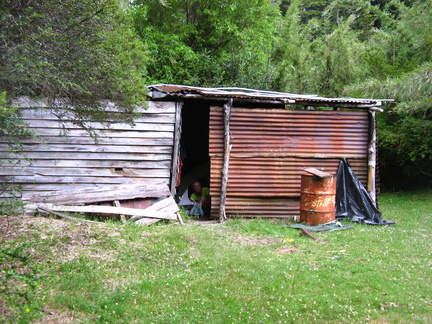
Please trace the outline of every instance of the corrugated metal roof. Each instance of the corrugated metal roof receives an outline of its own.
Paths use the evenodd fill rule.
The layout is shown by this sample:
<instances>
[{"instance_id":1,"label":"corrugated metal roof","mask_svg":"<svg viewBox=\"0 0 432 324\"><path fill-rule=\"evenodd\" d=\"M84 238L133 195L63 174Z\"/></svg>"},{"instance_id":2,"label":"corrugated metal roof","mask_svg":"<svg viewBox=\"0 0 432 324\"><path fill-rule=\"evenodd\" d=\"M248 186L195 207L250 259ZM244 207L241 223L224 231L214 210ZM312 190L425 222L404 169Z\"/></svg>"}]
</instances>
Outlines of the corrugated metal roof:
<instances>
[{"instance_id":1,"label":"corrugated metal roof","mask_svg":"<svg viewBox=\"0 0 432 324\"><path fill-rule=\"evenodd\" d=\"M315 105L358 108L365 108L381 106L383 101L393 101L390 99L370 99L348 98L331 98L321 97L317 95L303 95L287 93L241 88L208 88L169 84L148 85L148 94L150 98L155 99L184 98L197 98L219 100L224 100L228 98L232 98L241 100L260 101L265 101L283 104Z\"/></svg>"}]
</instances>

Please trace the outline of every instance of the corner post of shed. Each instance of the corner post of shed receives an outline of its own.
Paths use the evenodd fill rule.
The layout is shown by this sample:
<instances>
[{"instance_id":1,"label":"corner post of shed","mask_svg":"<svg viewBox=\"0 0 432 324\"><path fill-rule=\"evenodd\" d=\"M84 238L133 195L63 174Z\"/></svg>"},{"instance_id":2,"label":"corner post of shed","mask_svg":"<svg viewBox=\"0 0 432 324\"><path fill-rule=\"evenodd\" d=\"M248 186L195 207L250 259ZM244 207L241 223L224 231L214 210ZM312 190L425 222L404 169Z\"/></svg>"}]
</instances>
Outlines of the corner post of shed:
<instances>
[{"instance_id":1,"label":"corner post of shed","mask_svg":"<svg viewBox=\"0 0 432 324\"><path fill-rule=\"evenodd\" d=\"M225 210L226 202L226 196L228 177L229 164L230 158L231 146L230 131L230 127L231 109L233 102L233 98L229 98L228 102L224 106L224 156L222 172L221 196L220 199L219 222L223 222L227 219Z\"/></svg>"},{"instance_id":2,"label":"corner post of shed","mask_svg":"<svg viewBox=\"0 0 432 324\"><path fill-rule=\"evenodd\" d=\"M377 129L376 114L376 110L381 111L381 109L377 107L372 107L369 109L370 123L370 132L368 148L368 171L367 186L367 190L375 206L376 206L376 175L377 153Z\"/></svg>"},{"instance_id":3,"label":"corner post of shed","mask_svg":"<svg viewBox=\"0 0 432 324\"><path fill-rule=\"evenodd\" d=\"M171 178L170 191L172 196L175 197L176 195L177 180L179 172L179 153L180 149L181 127L181 115L183 102L175 102L175 120L173 142L172 160L171 171Z\"/></svg>"}]
</instances>

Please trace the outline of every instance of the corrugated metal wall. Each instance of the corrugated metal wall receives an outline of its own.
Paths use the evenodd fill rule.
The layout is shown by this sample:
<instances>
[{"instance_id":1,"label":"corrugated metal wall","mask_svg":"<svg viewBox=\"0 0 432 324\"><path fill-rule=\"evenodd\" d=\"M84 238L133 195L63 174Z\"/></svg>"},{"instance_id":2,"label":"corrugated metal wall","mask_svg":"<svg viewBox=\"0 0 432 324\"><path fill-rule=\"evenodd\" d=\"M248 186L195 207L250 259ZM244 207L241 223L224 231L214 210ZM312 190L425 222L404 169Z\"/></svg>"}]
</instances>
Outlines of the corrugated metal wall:
<instances>
[{"instance_id":1,"label":"corrugated metal wall","mask_svg":"<svg viewBox=\"0 0 432 324\"><path fill-rule=\"evenodd\" d=\"M228 217L242 216L271 217L290 217L299 215L300 181L301 174L304 168L313 167L336 175L340 158L347 158L356 174L365 186L367 182L367 153L369 128L368 111L309 111L301 110L232 108L230 126L232 147L230 158L226 205L226 213ZM210 141L211 173L212 216L219 217L219 206L221 191L221 173L224 157L224 134L223 111L221 107L210 107Z\"/></svg>"}]
</instances>

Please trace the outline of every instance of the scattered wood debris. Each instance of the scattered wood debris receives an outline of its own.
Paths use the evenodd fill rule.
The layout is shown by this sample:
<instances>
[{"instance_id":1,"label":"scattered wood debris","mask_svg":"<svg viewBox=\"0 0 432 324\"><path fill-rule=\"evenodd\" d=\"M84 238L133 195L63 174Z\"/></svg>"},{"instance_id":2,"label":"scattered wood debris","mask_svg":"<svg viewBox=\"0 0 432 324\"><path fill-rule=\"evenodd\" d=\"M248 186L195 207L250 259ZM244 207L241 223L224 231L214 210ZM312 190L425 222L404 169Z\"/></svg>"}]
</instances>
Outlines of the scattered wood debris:
<instances>
[{"instance_id":1,"label":"scattered wood debris","mask_svg":"<svg viewBox=\"0 0 432 324\"><path fill-rule=\"evenodd\" d=\"M300 235L303 235L311 238L315 240L319 240L316 236L312 234L309 230L303 227L302 226Z\"/></svg>"},{"instance_id":2,"label":"scattered wood debris","mask_svg":"<svg viewBox=\"0 0 432 324\"><path fill-rule=\"evenodd\" d=\"M178 206L171 195L167 186L163 184L133 183L125 185L91 189L77 190L66 193L62 192L30 197L26 206L26 213L32 213L36 211L40 211L57 215L57 216L74 220L84 221L82 219L64 215L56 212L75 212L82 213L113 214L118 215L124 224L132 222L143 225L150 225L162 219L173 220L177 220L183 225L183 221L180 215L180 211ZM137 199L152 198L159 200L147 208L142 209L126 207L122 207L121 200ZM114 206L94 205L97 203L111 201ZM83 205L86 203L91 203L91 205ZM126 216L131 216L127 220Z\"/></svg>"},{"instance_id":3,"label":"scattered wood debris","mask_svg":"<svg viewBox=\"0 0 432 324\"><path fill-rule=\"evenodd\" d=\"M100 224L104 224L101 222L93 221L81 218L70 216L55 212L46 208L40 206L40 207L37 208L40 212L50 214L52 214L59 217L78 222L95 223Z\"/></svg>"}]
</instances>

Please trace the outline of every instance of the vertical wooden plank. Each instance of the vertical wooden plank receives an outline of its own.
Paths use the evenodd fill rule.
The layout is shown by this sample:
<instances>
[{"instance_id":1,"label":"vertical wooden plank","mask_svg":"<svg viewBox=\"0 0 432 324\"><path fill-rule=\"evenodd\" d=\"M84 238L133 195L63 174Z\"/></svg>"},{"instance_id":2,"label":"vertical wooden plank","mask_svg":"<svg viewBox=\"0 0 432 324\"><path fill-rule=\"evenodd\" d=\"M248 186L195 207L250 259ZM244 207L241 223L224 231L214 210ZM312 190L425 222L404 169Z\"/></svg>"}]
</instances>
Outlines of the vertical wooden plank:
<instances>
[{"instance_id":1,"label":"vertical wooden plank","mask_svg":"<svg viewBox=\"0 0 432 324\"><path fill-rule=\"evenodd\" d=\"M222 171L222 176L221 195L219 217L219 221L222 222L226 220L225 206L227 193L226 194L228 177L229 168L229 164L231 148L230 133L230 128L231 108L234 99L230 98L227 104L224 105L224 159Z\"/></svg>"},{"instance_id":2,"label":"vertical wooden plank","mask_svg":"<svg viewBox=\"0 0 432 324\"><path fill-rule=\"evenodd\" d=\"M121 220L123 224L126 224L127 221L126 220L125 215L121 214L120 217ZM113 202L114 206L119 207L121 207L121 205L119 200L114 200Z\"/></svg>"},{"instance_id":3,"label":"vertical wooden plank","mask_svg":"<svg viewBox=\"0 0 432 324\"><path fill-rule=\"evenodd\" d=\"M367 189L372 200L376 207L376 154L377 144L376 113L373 109L369 110L370 124L370 141L368 147L368 180Z\"/></svg>"},{"instance_id":4,"label":"vertical wooden plank","mask_svg":"<svg viewBox=\"0 0 432 324\"><path fill-rule=\"evenodd\" d=\"M171 174L170 188L171 194L174 198L176 195L176 189L178 173L179 163L180 137L181 139L181 126L182 122L181 118L181 114L183 103L181 102L176 102L175 109L175 117L174 134L173 153L172 157Z\"/></svg>"}]
</instances>

